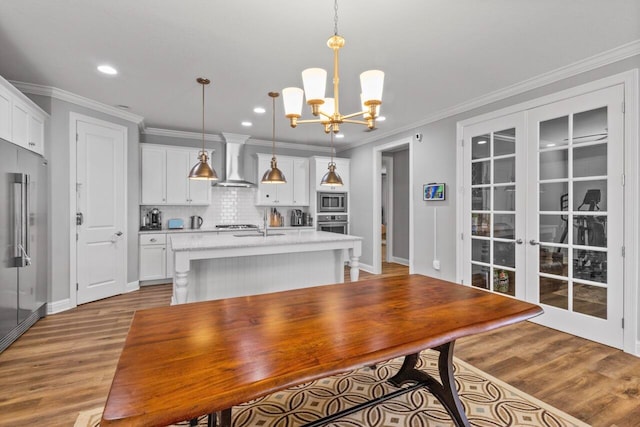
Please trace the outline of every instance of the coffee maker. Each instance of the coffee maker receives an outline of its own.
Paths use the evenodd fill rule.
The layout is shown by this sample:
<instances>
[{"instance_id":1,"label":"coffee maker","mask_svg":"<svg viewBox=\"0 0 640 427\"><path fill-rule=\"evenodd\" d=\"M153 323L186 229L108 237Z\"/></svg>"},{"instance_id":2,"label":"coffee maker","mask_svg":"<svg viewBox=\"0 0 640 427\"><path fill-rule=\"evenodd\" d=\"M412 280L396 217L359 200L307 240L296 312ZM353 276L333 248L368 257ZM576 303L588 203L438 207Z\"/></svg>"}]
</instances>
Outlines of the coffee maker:
<instances>
[{"instance_id":1,"label":"coffee maker","mask_svg":"<svg viewBox=\"0 0 640 427\"><path fill-rule=\"evenodd\" d=\"M303 213L301 209L292 209L291 212L291 226L302 226L303 224Z\"/></svg>"},{"instance_id":2,"label":"coffee maker","mask_svg":"<svg viewBox=\"0 0 640 427\"><path fill-rule=\"evenodd\" d=\"M149 227L151 229L162 229L162 223L161 212L158 208L154 208L150 210L149 215L150 216Z\"/></svg>"}]
</instances>

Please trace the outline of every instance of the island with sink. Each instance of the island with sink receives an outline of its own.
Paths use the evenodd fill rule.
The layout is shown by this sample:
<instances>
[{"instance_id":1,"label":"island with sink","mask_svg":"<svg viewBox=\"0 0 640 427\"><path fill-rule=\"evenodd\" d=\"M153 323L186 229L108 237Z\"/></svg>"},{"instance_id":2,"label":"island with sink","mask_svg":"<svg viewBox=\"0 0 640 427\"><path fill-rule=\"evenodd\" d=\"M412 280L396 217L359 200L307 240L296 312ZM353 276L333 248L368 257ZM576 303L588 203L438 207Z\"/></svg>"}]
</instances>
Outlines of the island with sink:
<instances>
[{"instance_id":1,"label":"island with sink","mask_svg":"<svg viewBox=\"0 0 640 427\"><path fill-rule=\"evenodd\" d=\"M326 284L344 282L344 263L347 258L350 264L350 280L358 281L362 237L318 231L297 231L281 232L269 229L250 233L223 233L219 234L193 233L172 236L171 247L174 255L173 289L172 304L176 304L234 297L255 295Z\"/></svg>"}]
</instances>

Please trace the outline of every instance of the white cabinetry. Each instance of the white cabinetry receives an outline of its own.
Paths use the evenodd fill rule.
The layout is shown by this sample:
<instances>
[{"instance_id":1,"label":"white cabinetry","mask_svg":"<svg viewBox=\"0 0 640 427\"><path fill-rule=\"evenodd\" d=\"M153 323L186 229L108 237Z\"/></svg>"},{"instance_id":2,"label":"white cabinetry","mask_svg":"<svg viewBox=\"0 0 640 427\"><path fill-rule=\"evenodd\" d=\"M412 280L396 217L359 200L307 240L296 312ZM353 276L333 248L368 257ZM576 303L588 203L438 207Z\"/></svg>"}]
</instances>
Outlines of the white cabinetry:
<instances>
[{"instance_id":1,"label":"white cabinetry","mask_svg":"<svg viewBox=\"0 0 640 427\"><path fill-rule=\"evenodd\" d=\"M204 180L188 180L188 174L191 168L198 160L198 150L194 148L187 148L147 144L141 144L141 205L208 205L211 201L211 182Z\"/></svg>"},{"instance_id":2,"label":"white cabinetry","mask_svg":"<svg viewBox=\"0 0 640 427\"><path fill-rule=\"evenodd\" d=\"M139 236L139 246L140 250L139 261L139 280L155 280L167 278L166 269L166 233L154 233L152 234L143 234Z\"/></svg>"},{"instance_id":3,"label":"white cabinetry","mask_svg":"<svg viewBox=\"0 0 640 427\"><path fill-rule=\"evenodd\" d=\"M0 138L4 139L32 151L43 154L44 148L44 126L47 116L43 111L5 80L0 77Z\"/></svg>"},{"instance_id":4,"label":"white cabinetry","mask_svg":"<svg viewBox=\"0 0 640 427\"><path fill-rule=\"evenodd\" d=\"M310 186L314 191L329 192L349 192L350 172L350 159L344 158L334 158L333 160L336 165L336 173L342 178L343 186L328 186L320 185L321 180L328 170L328 165L331 160L331 157L322 157L314 156L310 158L311 171L310 175L312 179L314 179Z\"/></svg>"},{"instance_id":5,"label":"white cabinetry","mask_svg":"<svg viewBox=\"0 0 640 427\"><path fill-rule=\"evenodd\" d=\"M263 184L258 181L257 202L258 205L267 206L309 206L309 190L308 186L309 172L309 166L308 159L302 158L283 156L277 156L278 167L283 173L287 181L285 184ZM260 180L265 171L270 168L271 155L258 153L258 180Z\"/></svg>"}]
</instances>

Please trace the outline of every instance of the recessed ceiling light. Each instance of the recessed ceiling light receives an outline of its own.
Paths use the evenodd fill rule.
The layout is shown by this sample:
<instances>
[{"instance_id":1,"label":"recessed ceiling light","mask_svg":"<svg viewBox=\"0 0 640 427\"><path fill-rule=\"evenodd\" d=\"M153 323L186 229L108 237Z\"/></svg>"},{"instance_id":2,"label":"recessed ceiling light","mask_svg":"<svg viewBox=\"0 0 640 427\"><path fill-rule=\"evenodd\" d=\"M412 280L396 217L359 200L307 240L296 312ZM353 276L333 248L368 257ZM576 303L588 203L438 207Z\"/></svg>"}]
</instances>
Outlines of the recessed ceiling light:
<instances>
[{"instance_id":1,"label":"recessed ceiling light","mask_svg":"<svg viewBox=\"0 0 640 427\"><path fill-rule=\"evenodd\" d=\"M481 140L477 141L477 144L482 145L482 144L486 144L488 142L485 140Z\"/></svg>"},{"instance_id":2,"label":"recessed ceiling light","mask_svg":"<svg viewBox=\"0 0 640 427\"><path fill-rule=\"evenodd\" d=\"M248 121L245 121L241 122L241 125L245 127L251 127L252 125L252 123Z\"/></svg>"},{"instance_id":3,"label":"recessed ceiling light","mask_svg":"<svg viewBox=\"0 0 640 427\"><path fill-rule=\"evenodd\" d=\"M337 134L335 134L335 138L340 139L341 139L345 137L345 135L341 133Z\"/></svg>"},{"instance_id":4,"label":"recessed ceiling light","mask_svg":"<svg viewBox=\"0 0 640 427\"><path fill-rule=\"evenodd\" d=\"M264 114L266 112L265 108L261 107L256 107L252 110L256 113L259 114Z\"/></svg>"},{"instance_id":5,"label":"recessed ceiling light","mask_svg":"<svg viewBox=\"0 0 640 427\"><path fill-rule=\"evenodd\" d=\"M380 116L376 118L376 121L385 121L386 119L386 117L384 116Z\"/></svg>"},{"instance_id":6,"label":"recessed ceiling light","mask_svg":"<svg viewBox=\"0 0 640 427\"><path fill-rule=\"evenodd\" d=\"M101 65L97 67L98 71L99 71L102 73L110 75L114 75L118 74L118 71L113 67L109 65Z\"/></svg>"}]
</instances>

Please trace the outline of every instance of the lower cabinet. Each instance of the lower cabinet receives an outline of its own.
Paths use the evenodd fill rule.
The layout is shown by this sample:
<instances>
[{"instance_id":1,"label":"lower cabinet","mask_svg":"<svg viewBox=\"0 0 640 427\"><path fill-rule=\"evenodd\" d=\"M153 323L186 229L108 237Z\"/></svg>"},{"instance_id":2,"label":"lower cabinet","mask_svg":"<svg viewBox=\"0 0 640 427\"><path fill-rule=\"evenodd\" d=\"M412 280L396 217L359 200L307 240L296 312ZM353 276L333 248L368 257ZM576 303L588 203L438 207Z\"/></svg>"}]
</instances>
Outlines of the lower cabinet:
<instances>
[{"instance_id":1,"label":"lower cabinet","mask_svg":"<svg viewBox=\"0 0 640 427\"><path fill-rule=\"evenodd\" d=\"M164 233L155 233L151 234L141 234L139 237L139 281L165 279L167 276L167 244L166 239L167 235Z\"/></svg>"}]
</instances>

